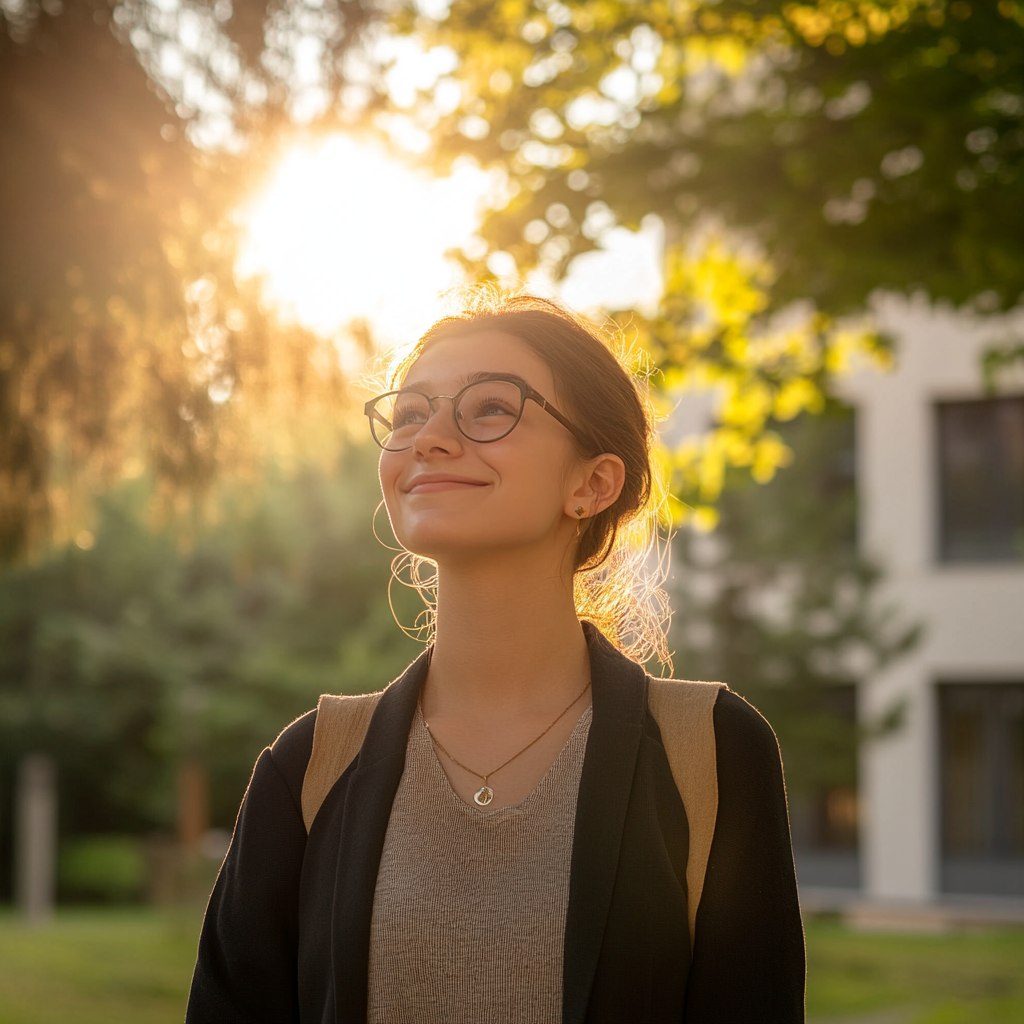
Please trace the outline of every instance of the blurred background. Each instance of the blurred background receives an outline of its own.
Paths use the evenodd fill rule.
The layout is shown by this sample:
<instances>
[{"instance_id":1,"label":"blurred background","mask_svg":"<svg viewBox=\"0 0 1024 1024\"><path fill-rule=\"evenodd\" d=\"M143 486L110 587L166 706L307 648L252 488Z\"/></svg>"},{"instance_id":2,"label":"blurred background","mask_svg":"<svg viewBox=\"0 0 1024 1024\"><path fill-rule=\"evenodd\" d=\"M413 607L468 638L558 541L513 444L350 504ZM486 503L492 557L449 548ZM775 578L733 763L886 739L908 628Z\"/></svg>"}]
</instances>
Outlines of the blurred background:
<instances>
[{"instance_id":1,"label":"blurred background","mask_svg":"<svg viewBox=\"0 0 1024 1024\"><path fill-rule=\"evenodd\" d=\"M726 680L772 721L783 749L808 942L810 1019L872 1023L1024 1020L1024 4L1017 0L500 0L0 0L0 1022L181 1020L201 914L257 753L322 693L379 690L418 652L392 619L375 462L360 410L382 354L424 331L461 285L487 283L556 297L616 328L662 415L662 460L670 475L674 675ZM411 624L417 604L394 587L397 618Z\"/></svg>"}]
</instances>

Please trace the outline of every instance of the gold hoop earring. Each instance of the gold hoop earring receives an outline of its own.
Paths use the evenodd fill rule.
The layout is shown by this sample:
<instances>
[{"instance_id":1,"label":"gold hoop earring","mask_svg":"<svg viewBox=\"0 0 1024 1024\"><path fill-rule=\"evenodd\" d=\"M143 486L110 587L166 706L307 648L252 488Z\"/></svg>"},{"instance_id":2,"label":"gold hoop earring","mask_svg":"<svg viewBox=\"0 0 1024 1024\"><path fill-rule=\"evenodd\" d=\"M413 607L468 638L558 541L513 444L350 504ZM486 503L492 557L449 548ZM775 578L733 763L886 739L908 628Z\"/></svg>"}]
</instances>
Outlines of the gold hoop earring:
<instances>
[{"instance_id":1,"label":"gold hoop earring","mask_svg":"<svg viewBox=\"0 0 1024 1024\"><path fill-rule=\"evenodd\" d=\"M371 528L375 538L381 546L388 550L400 553L407 551L403 546L395 547L387 542L379 536L376 527L376 519L381 508L385 506L385 502L382 497L374 512L371 521ZM396 536L395 538L396 543L398 543Z\"/></svg>"}]
</instances>

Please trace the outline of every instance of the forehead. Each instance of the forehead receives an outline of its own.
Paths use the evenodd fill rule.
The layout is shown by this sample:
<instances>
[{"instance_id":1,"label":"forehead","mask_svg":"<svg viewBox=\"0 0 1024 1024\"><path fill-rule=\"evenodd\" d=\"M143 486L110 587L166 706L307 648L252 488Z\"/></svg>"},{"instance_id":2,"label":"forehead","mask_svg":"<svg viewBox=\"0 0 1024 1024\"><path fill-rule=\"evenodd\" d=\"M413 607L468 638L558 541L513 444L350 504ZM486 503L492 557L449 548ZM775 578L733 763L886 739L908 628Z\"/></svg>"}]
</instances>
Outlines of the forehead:
<instances>
[{"instance_id":1,"label":"forehead","mask_svg":"<svg viewBox=\"0 0 1024 1024\"><path fill-rule=\"evenodd\" d=\"M500 331L488 330L456 336L443 337L431 342L423 353L409 369L402 386L432 387L449 394L466 384L474 374L508 374L522 378L539 391L548 396L554 393L553 375L545 362L521 339Z\"/></svg>"}]
</instances>

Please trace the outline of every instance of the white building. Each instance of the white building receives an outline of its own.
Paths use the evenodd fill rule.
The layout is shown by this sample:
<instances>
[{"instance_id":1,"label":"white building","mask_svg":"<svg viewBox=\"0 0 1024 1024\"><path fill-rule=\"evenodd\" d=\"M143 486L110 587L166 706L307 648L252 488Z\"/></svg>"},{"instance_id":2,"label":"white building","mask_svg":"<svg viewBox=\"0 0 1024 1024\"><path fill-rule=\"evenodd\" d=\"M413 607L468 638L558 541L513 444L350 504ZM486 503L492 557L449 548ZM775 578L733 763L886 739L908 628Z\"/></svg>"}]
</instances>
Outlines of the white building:
<instances>
[{"instance_id":1,"label":"white building","mask_svg":"<svg viewBox=\"0 0 1024 1024\"><path fill-rule=\"evenodd\" d=\"M859 541L863 552L884 567L883 601L925 629L920 644L880 675L859 683L858 716L872 723L901 703L905 709L902 728L864 745L860 767L860 876L863 895L875 902L931 903L949 894L1024 896L1024 375L1005 383L994 397L985 394L981 355L993 344L1024 340L1024 317L981 317L930 306L926 301L885 297L875 307L881 325L897 342L897 366L890 373L865 372L845 382L844 395L856 407Z\"/></svg>"}]
</instances>

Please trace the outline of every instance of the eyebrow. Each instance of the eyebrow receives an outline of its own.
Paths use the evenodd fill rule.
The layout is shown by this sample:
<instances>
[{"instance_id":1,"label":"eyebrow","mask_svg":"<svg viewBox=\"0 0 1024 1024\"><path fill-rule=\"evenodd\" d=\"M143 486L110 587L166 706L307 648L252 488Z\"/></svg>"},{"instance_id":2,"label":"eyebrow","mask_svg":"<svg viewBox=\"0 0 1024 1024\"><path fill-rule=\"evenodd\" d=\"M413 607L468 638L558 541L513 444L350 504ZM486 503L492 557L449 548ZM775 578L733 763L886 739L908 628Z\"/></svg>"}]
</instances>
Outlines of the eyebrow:
<instances>
[{"instance_id":1,"label":"eyebrow","mask_svg":"<svg viewBox=\"0 0 1024 1024\"><path fill-rule=\"evenodd\" d=\"M507 380L519 383L531 388L531 385L519 374L501 371L475 371L458 377L456 391L470 384L491 380ZM433 390L435 386L431 380L404 382L400 390L413 390L425 393L428 390Z\"/></svg>"}]
</instances>

